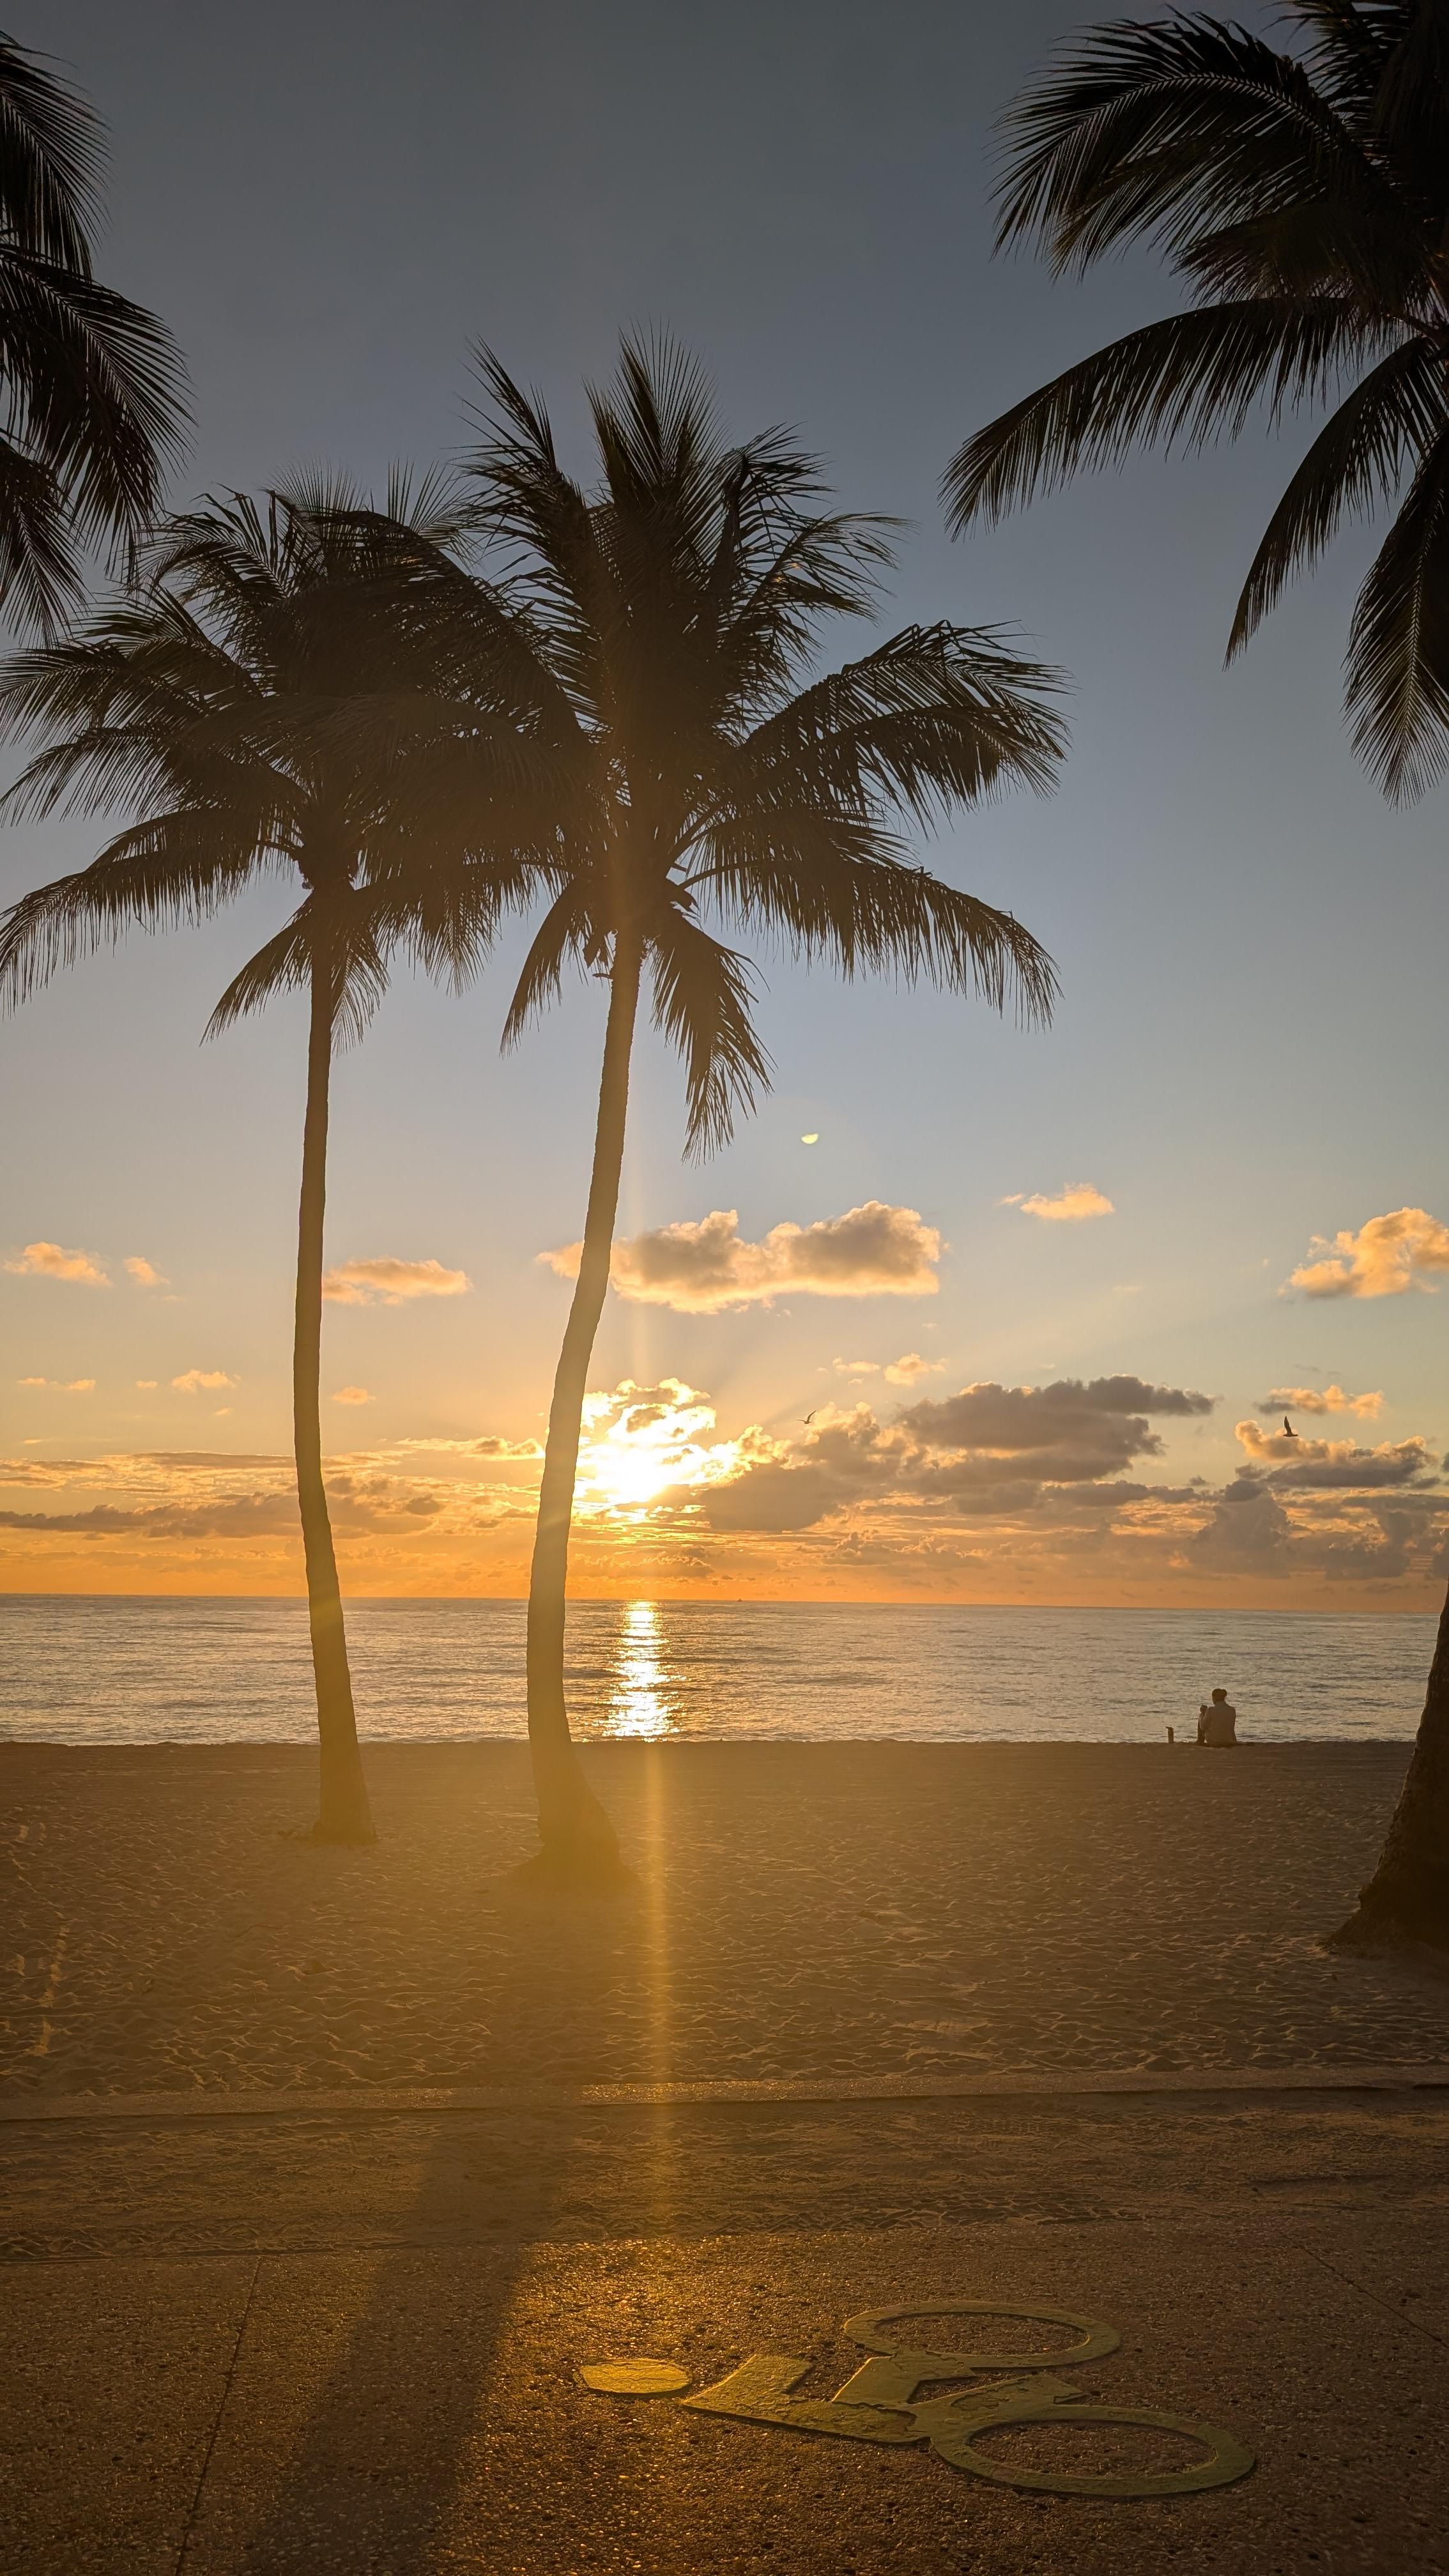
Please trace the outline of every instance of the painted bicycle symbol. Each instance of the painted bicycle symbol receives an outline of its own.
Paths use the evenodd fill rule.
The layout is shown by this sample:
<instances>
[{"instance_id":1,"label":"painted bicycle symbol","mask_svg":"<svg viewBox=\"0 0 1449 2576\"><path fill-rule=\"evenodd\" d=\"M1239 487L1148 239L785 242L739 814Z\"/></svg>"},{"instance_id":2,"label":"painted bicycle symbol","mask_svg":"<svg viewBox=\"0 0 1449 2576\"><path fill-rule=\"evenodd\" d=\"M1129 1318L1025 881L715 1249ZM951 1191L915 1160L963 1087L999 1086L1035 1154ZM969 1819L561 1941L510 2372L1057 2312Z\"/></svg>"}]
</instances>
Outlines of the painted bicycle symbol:
<instances>
[{"instance_id":1,"label":"painted bicycle symbol","mask_svg":"<svg viewBox=\"0 0 1449 2576\"><path fill-rule=\"evenodd\" d=\"M1191 2417L1153 2409L1097 2403L1089 2391L1056 2374L1059 2365L1095 2362L1119 2349L1121 2336L1111 2325L1053 2307L980 2301L862 2312L844 2321L843 2336L869 2356L831 2399L799 2398L792 2393L813 2367L808 2358L755 2353L715 2384L688 2396L689 2375L672 2362L648 2359L602 2361L582 2367L580 2378L595 2393L616 2397L675 2396L686 2409L805 2434L896 2446L924 2443L952 2467L996 2484L1041 2493L1118 2499L1175 2496L1233 2483L1253 2470L1255 2457L1232 2433ZM1088 2474L1020 2466L997 2459L978 2445L992 2431L1031 2424L1053 2426L1129 2426L1189 2437L1207 2454L1183 2467L1156 2471L1130 2469ZM1031 2324L1075 2329L1080 2340L1052 2351L936 2350L916 2346L904 2338L915 2319L1016 2318ZM923 2399L921 2391L963 2379L979 2384ZM1007 2374L980 2385L984 2373Z\"/></svg>"}]
</instances>

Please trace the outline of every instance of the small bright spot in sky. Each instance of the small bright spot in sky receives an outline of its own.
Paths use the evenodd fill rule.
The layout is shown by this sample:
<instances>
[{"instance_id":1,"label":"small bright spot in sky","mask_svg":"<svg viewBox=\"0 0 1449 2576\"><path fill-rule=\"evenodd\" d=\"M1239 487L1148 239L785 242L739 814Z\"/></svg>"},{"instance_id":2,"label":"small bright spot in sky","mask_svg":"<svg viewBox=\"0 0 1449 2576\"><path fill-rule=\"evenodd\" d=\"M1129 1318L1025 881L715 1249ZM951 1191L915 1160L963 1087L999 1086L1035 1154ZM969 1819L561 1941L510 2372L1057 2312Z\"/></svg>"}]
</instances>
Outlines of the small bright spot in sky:
<instances>
[{"instance_id":1,"label":"small bright spot in sky","mask_svg":"<svg viewBox=\"0 0 1449 2576\"><path fill-rule=\"evenodd\" d=\"M802 1134L800 1141L805 1145L809 1146L813 1145L819 1141L818 1131L810 1133Z\"/></svg>"}]
</instances>

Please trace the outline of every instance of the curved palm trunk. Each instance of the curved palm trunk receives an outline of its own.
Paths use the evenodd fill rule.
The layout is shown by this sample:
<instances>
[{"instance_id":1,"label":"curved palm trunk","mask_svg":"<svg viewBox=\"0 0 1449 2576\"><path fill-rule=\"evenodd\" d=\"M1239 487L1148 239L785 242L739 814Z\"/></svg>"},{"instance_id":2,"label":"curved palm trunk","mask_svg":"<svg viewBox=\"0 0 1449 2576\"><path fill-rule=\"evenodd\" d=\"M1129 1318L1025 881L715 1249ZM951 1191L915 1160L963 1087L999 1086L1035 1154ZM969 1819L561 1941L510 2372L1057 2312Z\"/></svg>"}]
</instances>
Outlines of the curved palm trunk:
<instances>
[{"instance_id":1,"label":"curved palm trunk","mask_svg":"<svg viewBox=\"0 0 1449 2576\"><path fill-rule=\"evenodd\" d=\"M338 1575L322 1468L320 1413L320 1366L326 1165L336 977L330 957L313 955L307 1087L300 1203L293 1370L294 1430L298 1498L303 1536L320 1749L320 1802L312 1842L359 1844L376 1841L357 1735Z\"/></svg>"},{"instance_id":2,"label":"curved palm trunk","mask_svg":"<svg viewBox=\"0 0 1449 2576\"><path fill-rule=\"evenodd\" d=\"M564 1648L568 1552L584 1397L591 1354L608 1286L626 1126L630 1060L643 961L638 943L616 945L598 1110L594 1156L580 1268L554 1382L541 1484L528 1607L527 1672L528 1718L542 1849L530 1868L563 1880L609 1881L622 1875L617 1843L610 1821L583 1776L569 1730L564 1684Z\"/></svg>"},{"instance_id":3,"label":"curved palm trunk","mask_svg":"<svg viewBox=\"0 0 1449 2576\"><path fill-rule=\"evenodd\" d=\"M1361 1889L1355 1914L1332 1936L1334 1943L1349 1947L1418 1939L1449 1949L1449 1597L1441 1615L1418 1736L1400 1798L1372 1879Z\"/></svg>"}]
</instances>

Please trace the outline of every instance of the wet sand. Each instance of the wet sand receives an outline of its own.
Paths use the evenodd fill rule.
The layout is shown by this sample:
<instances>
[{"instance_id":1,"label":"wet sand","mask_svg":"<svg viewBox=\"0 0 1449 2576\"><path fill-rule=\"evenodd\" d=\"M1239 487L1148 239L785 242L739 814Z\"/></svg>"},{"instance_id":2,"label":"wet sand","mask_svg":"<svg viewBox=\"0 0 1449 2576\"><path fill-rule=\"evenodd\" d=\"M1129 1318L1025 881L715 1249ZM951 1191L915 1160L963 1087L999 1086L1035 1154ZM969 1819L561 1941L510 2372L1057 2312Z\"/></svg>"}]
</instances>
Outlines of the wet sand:
<instances>
[{"instance_id":1,"label":"wet sand","mask_svg":"<svg viewBox=\"0 0 1449 2576\"><path fill-rule=\"evenodd\" d=\"M613 1745L586 1756L638 1878L624 1898L559 1900L524 1894L508 1874L533 1847L527 1755L518 1745L370 1747L368 1765L381 1842L368 1852L319 1851L292 1837L312 1816L315 1758L302 1748L0 1746L0 2096L356 2085L502 2085L891 2075L960 2079L1006 2071L1203 2070L1449 2061L1449 1978L1326 1955L1320 1946L1371 1867L1406 1764L1406 1747L1389 1744L1247 1747L1219 1756L1183 1746Z\"/></svg>"}]
</instances>

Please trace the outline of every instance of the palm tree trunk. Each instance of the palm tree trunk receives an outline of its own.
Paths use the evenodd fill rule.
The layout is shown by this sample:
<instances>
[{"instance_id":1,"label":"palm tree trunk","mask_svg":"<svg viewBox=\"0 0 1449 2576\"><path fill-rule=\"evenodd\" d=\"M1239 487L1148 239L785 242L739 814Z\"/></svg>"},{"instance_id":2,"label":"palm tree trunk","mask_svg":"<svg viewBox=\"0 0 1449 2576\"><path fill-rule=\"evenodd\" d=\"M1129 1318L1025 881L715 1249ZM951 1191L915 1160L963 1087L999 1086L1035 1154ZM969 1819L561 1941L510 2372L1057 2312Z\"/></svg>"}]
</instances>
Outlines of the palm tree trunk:
<instances>
[{"instance_id":1,"label":"palm tree trunk","mask_svg":"<svg viewBox=\"0 0 1449 2576\"><path fill-rule=\"evenodd\" d=\"M293 1370L294 1430L298 1498L303 1536L320 1751L320 1810L310 1838L315 1843L365 1844L376 1841L357 1734L338 1575L322 1468L320 1409L321 1326L326 1167L336 976L330 956L313 952L307 1090L300 1203Z\"/></svg>"},{"instance_id":2,"label":"palm tree trunk","mask_svg":"<svg viewBox=\"0 0 1449 2576\"><path fill-rule=\"evenodd\" d=\"M542 1476L529 1594L527 1656L528 1718L542 1850L529 1869L569 1882L609 1883L622 1875L616 1838L608 1817L584 1778L569 1731L564 1684L564 1652L568 1551L587 1374L608 1285L625 1138L631 1049L641 980L642 953L639 941L616 941L599 1101L593 1165L580 1267L554 1383Z\"/></svg>"},{"instance_id":3,"label":"palm tree trunk","mask_svg":"<svg viewBox=\"0 0 1449 2576\"><path fill-rule=\"evenodd\" d=\"M1373 1877L1361 1890L1354 1915L1331 1938L1338 1946L1359 1947L1418 1940L1449 1949L1449 1600L1441 1615L1420 1726L1404 1785Z\"/></svg>"}]
</instances>

